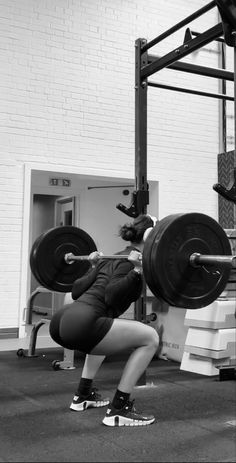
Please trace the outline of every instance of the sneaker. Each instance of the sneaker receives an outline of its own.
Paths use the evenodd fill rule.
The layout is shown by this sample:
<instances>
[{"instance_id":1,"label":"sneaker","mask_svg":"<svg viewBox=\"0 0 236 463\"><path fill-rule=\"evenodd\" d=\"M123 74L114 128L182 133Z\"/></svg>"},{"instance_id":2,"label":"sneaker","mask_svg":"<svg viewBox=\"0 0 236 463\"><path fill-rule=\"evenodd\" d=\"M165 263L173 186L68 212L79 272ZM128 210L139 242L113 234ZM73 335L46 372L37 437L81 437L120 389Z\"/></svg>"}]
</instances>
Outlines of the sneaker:
<instances>
[{"instance_id":1,"label":"sneaker","mask_svg":"<svg viewBox=\"0 0 236 463\"><path fill-rule=\"evenodd\" d=\"M70 406L70 409L76 411L82 411L88 408L93 408L106 406L110 403L110 399L102 399L100 394L96 393L97 389L93 388L88 396L84 397L85 396L75 395L73 398L73 400Z\"/></svg>"},{"instance_id":2,"label":"sneaker","mask_svg":"<svg viewBox=\"0 0 236 463\"><path fill-rule=\"evenodd\" d=\"M134 400L130 402L128 401L122 409L118 410L111 406L107 410L105 417L103 420L103 424L110 426L143 426L151 424L155 421L155 417L153 415L145 416L141 414L137 413L137 412L134 406Z\"/></svg>"}]
</instances>

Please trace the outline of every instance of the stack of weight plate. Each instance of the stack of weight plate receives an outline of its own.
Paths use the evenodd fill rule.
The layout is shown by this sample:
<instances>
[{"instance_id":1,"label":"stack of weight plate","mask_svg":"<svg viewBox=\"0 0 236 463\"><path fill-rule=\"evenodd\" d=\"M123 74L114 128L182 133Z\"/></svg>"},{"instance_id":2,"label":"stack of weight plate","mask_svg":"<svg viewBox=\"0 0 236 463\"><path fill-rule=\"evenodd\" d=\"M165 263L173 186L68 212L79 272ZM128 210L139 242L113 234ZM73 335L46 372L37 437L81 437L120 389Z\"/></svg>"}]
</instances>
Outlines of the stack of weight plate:
<instances>
[{"instance_id":1,"label":"stack of weight plate","mask_svg":"<svg viewBox=\"0 0 236 463\"><path fill-rule=\"evenodd\" d=\"M220 370L216 367L227 365L236 364L236 270L232 269L229 281L225 289L218 299L208 306L197 310L187 310L185 317L184 324L189 327L187 333L181 365L180 369L210 376L218 375ZM229 238L233 254L236 254L236 230L225 230Z\"/></svg>"},{"instance_id":2,"label":"stack of weight plate","mask_svg":"<svg viewBox=\"0 0 236 463\"><path fill-rule=\"evenodd\" d=\"M231 271L230 275L229 280L222 294L222 298L224 296L228 299L232 299L236 300L236 270L234 267ZM236 229L225 229L225 231L229 239L233 255L236 255Z\"/></svg>"}]
</instances>

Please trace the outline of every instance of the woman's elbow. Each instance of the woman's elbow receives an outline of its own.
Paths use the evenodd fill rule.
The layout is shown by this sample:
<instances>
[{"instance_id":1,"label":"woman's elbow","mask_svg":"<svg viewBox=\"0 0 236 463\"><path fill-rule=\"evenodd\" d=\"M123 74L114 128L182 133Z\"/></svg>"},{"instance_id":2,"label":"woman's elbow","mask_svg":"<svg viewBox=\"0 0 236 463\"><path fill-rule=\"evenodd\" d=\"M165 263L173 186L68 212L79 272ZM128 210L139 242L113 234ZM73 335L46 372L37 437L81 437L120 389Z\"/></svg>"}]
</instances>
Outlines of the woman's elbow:
<instances>
[{"instance_id":1,"label":"woman's elbow","mask_svg":"<svg viewBox=\"0 0 236 463\"><path fill-rule=\"evenodd\" d=\"M110 292L106 292L105 295L105 303L106 307L113 307L114 304L117 299L113 297L111 293Z\"/></svg>"},{"instance_id":2,"label":"woman's elbow","mask_svg":"<svg viewBox=\"0 0 236 463\"><path fill-rule=\"evenodd\" d=\"M75 289L74 291L72 287L72 289L71 296L73 300L76 300L78 296L77 295Z\"/></svg>"}]
</instances>

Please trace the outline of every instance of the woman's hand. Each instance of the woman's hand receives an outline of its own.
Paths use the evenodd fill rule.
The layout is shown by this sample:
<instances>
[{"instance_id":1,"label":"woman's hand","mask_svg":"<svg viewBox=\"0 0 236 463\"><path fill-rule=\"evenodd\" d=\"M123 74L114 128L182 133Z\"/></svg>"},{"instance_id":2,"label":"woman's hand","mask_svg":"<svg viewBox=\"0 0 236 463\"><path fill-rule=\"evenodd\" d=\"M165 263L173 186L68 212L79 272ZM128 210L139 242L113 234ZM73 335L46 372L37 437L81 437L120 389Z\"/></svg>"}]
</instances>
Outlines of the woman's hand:
<instances>
[{"instance_id":1,"label":"woman's hand","mask_svg":"<svg viewBox=\"0 0 236 463\"><path fill-rule=\"evenodd\" d=\"M103 253L98 251L93 251L95 252L90 253L88 257L88 261L91 263L92 267L95 267L96 264L101 257L102 257Z\"/></svg>"},{"instance_id":2,"label":"woman's hand","mask_svg":"<svg viewBox=\"0 0 236 463\"><path fill-rule=\"evenodd\" d=\"M134 250L132 250L129 255L128 258L129 261L133 263L134 267L134 270L142 270L142 253L138 251Z\"/></svg>"}]
</instances>

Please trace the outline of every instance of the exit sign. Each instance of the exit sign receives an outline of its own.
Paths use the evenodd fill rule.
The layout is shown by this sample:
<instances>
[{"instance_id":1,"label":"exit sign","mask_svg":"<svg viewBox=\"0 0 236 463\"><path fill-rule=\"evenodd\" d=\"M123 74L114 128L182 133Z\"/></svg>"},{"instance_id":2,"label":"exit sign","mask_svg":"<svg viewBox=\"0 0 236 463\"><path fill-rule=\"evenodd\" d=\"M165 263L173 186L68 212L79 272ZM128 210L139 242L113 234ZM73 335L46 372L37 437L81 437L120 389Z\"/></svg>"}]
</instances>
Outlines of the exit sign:
<instances>
[{"instance_id":1,"label":"exit sign","mask_svg":"<svg viewBox=\"0 0 236 463\"><path fill-rule=\"evenodd\" d=\"M49 181L49 185L52 186L69 187L71 186L71 180L66 178L50 178Z\"/></svg>"}]
</instances>

